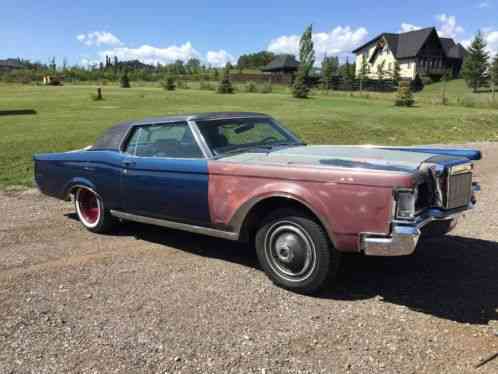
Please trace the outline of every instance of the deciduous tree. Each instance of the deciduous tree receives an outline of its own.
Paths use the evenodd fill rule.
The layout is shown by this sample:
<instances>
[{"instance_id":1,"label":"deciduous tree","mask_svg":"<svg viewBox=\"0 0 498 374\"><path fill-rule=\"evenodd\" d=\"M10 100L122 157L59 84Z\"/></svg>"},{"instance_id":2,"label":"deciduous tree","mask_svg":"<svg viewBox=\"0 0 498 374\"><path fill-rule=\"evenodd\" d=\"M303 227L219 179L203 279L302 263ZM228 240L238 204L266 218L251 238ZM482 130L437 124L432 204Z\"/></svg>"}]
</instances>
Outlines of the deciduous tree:
<instances>
[{"instance_id":1,"label":"deciduous tree","mask_svg":"<svg viewBox=\"0 0 498 374\"><path fill-rule=\"evenodd\" d=\"M308 85L309 77L315 61L314 45L312 39L312 24L305 29L305 30L300 40L300 61L298 71L293 86L292 92L294 97L299 98L307 98L310 90Z\"/></svg>"}]
</instances>

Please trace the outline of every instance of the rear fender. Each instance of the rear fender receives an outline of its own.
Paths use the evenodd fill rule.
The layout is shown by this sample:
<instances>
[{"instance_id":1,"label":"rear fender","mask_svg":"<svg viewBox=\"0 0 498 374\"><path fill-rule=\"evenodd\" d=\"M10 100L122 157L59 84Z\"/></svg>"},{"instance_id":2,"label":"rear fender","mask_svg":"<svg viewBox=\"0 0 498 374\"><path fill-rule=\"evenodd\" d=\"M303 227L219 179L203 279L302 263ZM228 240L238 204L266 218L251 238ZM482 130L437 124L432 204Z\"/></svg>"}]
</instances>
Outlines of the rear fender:
<instances>
[{"instance_id":1,"label":"rear fender","mask_svg":"<svg viewBox=\"0 0 498 374\"><path fill-rule=\"evenodd\" d=\"M62 197L64 200L68 201L70 200L70 196L74 191L76 188L80 187L84 187L89 189L95 193L97 194L95 184L88 179L86 178L76 177L72 179L64 186Z\"/></svg>"}]
</instances>

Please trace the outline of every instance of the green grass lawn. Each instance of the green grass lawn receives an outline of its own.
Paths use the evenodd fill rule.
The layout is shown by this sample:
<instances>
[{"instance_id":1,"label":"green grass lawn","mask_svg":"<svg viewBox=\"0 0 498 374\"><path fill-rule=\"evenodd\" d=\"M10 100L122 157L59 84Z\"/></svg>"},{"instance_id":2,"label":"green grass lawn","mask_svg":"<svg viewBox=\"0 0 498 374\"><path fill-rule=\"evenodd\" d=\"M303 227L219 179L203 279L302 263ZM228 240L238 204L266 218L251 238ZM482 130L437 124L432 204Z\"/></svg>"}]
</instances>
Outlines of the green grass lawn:
<instances>
[{"instance_id":1,"label":"green grass lawn","mask_svg":"<svg viewBox=\"0 0 498 374\"><path fill-rule=\"evenodd\" d=\"M267 113L280 120L309 143L322 144L391 144L458 143L481 140L498 141L498 110L433 105L424 102L413 108L398 108L393 106L391 99L372 100L344 95L316 95L307 100L295 99L286 94L250 94L220 95L210 91L180 90L169 92L153 87L136 87L129 90L107 85L103 89L105 101L91 101L90 96L97 88L92 86L72 86L56 87L0 85L0 186L17 185L32 185L32 158L33 153L64 151L83 147L93 143L98 135L105 129L120 121L162 115L209 111L255 111ZM4 115L1 111L34 109L35 115Z\"/></svg>"}]
</instances>

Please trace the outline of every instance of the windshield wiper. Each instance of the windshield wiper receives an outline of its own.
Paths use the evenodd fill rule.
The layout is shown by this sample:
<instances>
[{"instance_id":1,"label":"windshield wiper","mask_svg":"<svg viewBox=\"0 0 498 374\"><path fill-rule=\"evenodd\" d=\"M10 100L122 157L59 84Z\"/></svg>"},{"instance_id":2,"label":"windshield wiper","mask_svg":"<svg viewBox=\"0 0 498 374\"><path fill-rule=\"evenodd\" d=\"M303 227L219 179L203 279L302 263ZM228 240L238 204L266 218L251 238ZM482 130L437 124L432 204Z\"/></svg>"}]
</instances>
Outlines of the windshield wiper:
<instances>
[{"instance_id":1,"label":"windshield wiper","mask_svg":"<svg viewBox=\"0 0 498 374\"><path fill-rule=\"evenodd\" d=\"M256 146L251 146L239 147L229 150L225 151L221 151L219 152L219 156L223 157L223 156L231 154L239 153L247 151L247 152L256 151L269 151L273 148L272 147L271 145L260 145Z\"/></svg>"}]
</instances>

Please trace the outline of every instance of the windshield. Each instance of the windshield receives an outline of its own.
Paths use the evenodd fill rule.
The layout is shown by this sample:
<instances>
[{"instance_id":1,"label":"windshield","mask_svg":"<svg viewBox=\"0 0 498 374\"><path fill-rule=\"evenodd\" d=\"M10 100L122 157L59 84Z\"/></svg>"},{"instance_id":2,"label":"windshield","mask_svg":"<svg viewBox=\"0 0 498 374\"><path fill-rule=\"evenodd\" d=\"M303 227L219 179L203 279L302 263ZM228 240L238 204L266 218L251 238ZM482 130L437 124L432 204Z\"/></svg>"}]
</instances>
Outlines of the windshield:
<instances>
[{"instance_id":1,"label":"windshield","mask_svg":"<svg viewBox=\"0 0 498 374\"><path fill-rule=\"evenodd\" d=\"M233 119L209 121L201 121L197 122L199 129L214 155L221 155L238 151L263 149L266 150L279 146L294 146L303 144L298 138L287 130L282 128L269 118L244 118L240 119Z\"/></svg>"}]
</instances>

